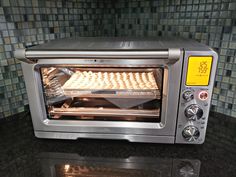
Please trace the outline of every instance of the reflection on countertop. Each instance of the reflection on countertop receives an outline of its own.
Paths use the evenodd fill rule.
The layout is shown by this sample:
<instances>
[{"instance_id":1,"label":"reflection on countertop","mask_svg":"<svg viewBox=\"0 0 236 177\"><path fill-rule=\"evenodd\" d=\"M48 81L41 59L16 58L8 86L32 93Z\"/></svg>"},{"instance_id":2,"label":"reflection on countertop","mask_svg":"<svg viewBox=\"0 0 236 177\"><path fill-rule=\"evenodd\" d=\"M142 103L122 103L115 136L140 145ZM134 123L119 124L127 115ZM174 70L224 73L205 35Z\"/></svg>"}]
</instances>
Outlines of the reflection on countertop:
<instances>
[{"instance_id":1,"label":"reflection on countertop","mask_svg":"<svg viewBox=\"0 0 236 177\"><path fill-rule=\"evenodd\" d=\"M93 157L81 157L76 154L68 153L42 153L38 156L44 176L53 177L117 177L161 177L166 176L170 177L175 176L175 177L180 176L187 177L185 176L197 177L199 176L200 166L200 161L198 160L183 159L161 158L134 157L124 158L115 158Z\"/></svg>"},{"instance_id":2,"label":"reflection on countertop","mask_svg":"<svg viewBox=\"0 0 236 177\"><path fill-rule=\"evenodd\" d=\"M76 177L85 176L96 177L108 177L155 176L189 177L206 176L222 176L227 177L236 175L236 119L226 118L219 114L211 114L209 121L205 143L201 145L183 145L136 143L132 143L125 141L80 139L76 141L70 140L61 140L39 139L35 138L33 134L33 129L29 112L25 112L6 120L0 120L0 176L9 177Z\"/></svg>"}]
</instances>

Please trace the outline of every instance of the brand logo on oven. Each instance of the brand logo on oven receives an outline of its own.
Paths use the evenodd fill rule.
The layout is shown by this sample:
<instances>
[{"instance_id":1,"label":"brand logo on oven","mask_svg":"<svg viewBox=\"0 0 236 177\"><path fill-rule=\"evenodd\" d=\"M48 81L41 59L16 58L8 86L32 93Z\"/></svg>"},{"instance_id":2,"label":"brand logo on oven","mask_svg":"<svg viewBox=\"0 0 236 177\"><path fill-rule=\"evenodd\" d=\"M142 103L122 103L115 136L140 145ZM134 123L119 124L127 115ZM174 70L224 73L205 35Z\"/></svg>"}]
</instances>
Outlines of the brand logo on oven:
<instances>
[{"instance_id":1,"label":"brand logo on oven","mask_svg":"<svg viewBox=\"0 0 236 177\"><path fill-rule=\"evenodd\" d=\"M88 59L84 60L84 62L91 63L103 63L104 61L105 60L97 59Z\"/></svg>"}]
</instances>

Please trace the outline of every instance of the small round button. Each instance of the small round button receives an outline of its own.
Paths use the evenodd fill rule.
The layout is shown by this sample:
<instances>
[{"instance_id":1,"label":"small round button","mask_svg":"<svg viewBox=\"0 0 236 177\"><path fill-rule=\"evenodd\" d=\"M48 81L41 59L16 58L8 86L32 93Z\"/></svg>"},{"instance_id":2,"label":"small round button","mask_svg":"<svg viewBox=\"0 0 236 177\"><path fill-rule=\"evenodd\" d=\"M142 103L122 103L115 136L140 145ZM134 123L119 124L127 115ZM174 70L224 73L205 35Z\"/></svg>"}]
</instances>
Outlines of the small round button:
<instances>
[{"instance_id":1,"label":"small round button","mask_svg":"<svg viewBox=\"0 0 236 177\"><path fill-rule=\"evenodd\" d=\"M182 136L183 136L185 140L190 142L194 141L198 139L200 135L200 133L197 127L193 126L190 125L190 126L185 127L183 131L182 132Z\"/></svg>"},{"instance_id":2,"label":"small round button","mask_svg":"<svg viewBox=\"0 0 236 177\"><path fill-rule=\"evenodd\" d=\"M184 91L182 96L184 100L189 101L193 99L194 97L194 95L192 91L190 90L186 90Z\"/></svg>"},{"instance_id":3,"label":"small round button","mask_svg":"<svg viewBox=\"0 0 236 177\"><path fill-rule=\"evenodd\" d=\"M206 91L201 91L198 96L199 96L199 99L203 101L207 100L208 98L208 92Z\"/></svg>"},{"instance_id":4,"label":"small round button","mask_svg":"<svg viewBox=\"0 0 236 177\"><path fill-rule=\"evenodd\" d=\"M203 115L203 110L196 104L192 104L186 108L185 111L185 115L189 120L193 120L200 119Z\"/></svg>"}]
</instances>

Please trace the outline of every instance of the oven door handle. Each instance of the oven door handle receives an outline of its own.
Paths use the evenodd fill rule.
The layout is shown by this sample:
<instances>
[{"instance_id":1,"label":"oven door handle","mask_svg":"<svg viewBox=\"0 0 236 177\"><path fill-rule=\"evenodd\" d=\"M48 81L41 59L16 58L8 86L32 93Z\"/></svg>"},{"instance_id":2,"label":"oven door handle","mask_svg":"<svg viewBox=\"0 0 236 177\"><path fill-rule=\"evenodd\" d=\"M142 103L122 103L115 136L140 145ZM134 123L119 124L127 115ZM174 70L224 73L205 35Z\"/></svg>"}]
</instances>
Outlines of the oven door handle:
<instances>
[{"instance_id":1,"label":"oven door handle","mask_svg":"<svg viewBox=\"0 0 236 177\"><path fill-rule=\"evenodd\" d=\"M117 58L124 59L160 59L165 60L165 63L170 64L172 64L178 61L180 57L181 51L180 49L175 48L171 48L167 50L153 51L32 51L25 49L17 49L15 52L15 56L17 59L27 63L33 63L37 62L38 59L61 59L68 58L66 59L72 58L76 59L83 58L94 58L115 59L119 59Z\"/></svg>"}]
</instances>

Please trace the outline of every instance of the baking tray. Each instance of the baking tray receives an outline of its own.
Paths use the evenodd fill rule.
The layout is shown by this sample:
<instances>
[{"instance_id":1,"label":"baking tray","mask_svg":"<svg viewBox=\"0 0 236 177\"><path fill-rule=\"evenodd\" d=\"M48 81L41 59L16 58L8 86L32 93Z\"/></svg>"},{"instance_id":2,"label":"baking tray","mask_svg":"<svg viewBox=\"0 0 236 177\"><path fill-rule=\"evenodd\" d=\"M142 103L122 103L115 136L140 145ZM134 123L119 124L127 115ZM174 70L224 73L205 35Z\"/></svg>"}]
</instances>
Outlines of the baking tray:
<instances>
[{"instance_id":1,"label":"baking tray","mask_svg":"<svg viewBox=\"0 0 236 177\"><path fill-rule=\"evenodd\" d=\"M142 71L137 72L124 72L118 71L114 72L104 71L78 71L73 74L69 80L67 80L63 86L64 94L68 96L75 97L98 97L111 98L115 97L126 98L141 98L143 97L153 99L160 98L160 92L157 85L154 75L154 73L150 71L146 72Z\"/></svg>"}]
</instances>

